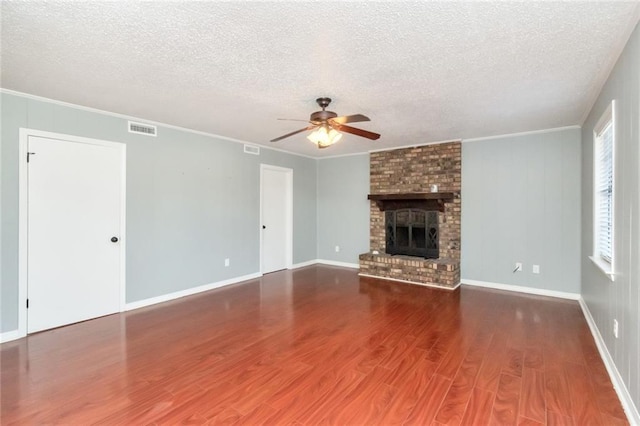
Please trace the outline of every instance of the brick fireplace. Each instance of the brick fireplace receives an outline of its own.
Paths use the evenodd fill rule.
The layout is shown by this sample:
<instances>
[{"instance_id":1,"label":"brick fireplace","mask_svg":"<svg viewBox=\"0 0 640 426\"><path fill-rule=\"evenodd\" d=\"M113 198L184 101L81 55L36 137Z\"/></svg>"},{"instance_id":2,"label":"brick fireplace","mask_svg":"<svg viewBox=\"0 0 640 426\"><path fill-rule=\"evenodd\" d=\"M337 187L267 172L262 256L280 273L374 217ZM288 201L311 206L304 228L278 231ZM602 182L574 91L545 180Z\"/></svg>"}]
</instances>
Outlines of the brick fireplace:
<instances>
[{"instance_id":1,"label":"brick fireplace","mask_svg":"<svg viewBox=\"0 0 640 426\"><path fill-rule=\"evenodd\" d=\"M370 251L359 256L360 275L391 279L451 289L456 288L460 282L461 153L461 142L452 142L370 153ZM396 217L395 212L422 217L416 212L425 211L431 217L437 213L437 231L438 258L391 254L387 250L388 230ZM407 252L421 252L414 248ZM418 220L416 227L422 226Z\"/></svg>"}]
</instances>

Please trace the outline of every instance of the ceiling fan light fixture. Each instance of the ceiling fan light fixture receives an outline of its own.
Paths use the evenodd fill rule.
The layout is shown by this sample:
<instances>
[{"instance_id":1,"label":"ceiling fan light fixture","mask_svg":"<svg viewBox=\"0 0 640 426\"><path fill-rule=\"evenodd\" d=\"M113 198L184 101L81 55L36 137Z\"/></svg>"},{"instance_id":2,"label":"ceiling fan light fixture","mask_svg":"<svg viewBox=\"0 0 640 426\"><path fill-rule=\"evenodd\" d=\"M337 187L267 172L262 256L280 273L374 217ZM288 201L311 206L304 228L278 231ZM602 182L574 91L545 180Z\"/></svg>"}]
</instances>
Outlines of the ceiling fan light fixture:
<instances>
[{"instance_id":1,"label":"ceiling fan light fixture","mask_svg":"<svg viewBox=\"0 0 640 426\"><path fill-rule=\"evenodd\" d=\"M338 116L335 112L326 110L326 107L332 102L330 98L323 97L316 100L318 104L323 110L311 113L309 120L294 120L297 121L306 121L310 124L306 128L299 129L276 138L270 140L270 142L277 142L300 133L311 130L312 132L307 138L319 148L325 148L334 144L340 140L343 132L349 133L354 135L372 140L376 140L380 138L380 134L346 125L349 123L371 121L367 116L360 114L355 114L344 116Z\"/></svg>"},{"instance_id":2,"label":"ceiling fan light fixture","mask_svg":"<svg viewBox=\"0 0 640 426\"><path fill-rule=\"evenodd\" d=\"M342 135L341 133L330 127L329 129L327 125L322 125L310 134L307 138L316 145L321 148L327 147L337 142L341 139Z\"/></svg>"}]
</instances>

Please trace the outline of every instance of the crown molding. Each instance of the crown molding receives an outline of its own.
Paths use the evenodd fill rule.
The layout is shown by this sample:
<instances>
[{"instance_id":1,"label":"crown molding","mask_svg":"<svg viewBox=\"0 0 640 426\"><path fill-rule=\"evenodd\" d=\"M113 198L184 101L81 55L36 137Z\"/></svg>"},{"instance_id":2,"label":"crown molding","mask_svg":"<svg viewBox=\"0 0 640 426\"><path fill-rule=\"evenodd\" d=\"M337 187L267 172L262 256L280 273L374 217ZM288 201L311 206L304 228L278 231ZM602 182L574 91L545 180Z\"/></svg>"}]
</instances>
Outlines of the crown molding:
<instances>
[{"instance_id":1,"label":"crown molding","mask_svg":"<svg viewBox=\"0 0 640 426\"><path fill-rule=\"evenodd\" d=\"M436 141L423 143L414 144L384 148L372 150L369 150L368 153L391 151L401 149L412 148L416 148L424 146L443 144L447 143L462 142L462 139L453 139L449 140Z\"/></svg>"},{"instance_id":2,"label":"crown molding","mask_svg":"<svg viewBox=\"0 0 640 426\"><path fill-rule=\"evenodd\" d=\"M137 121L166 128L185 132L209 137L236 143L255 145L265 149L305 158L316 160L319 158L271 147L255 142L242 140L207 132L187 128L138 117L94 108L53 99L8 89L0 88L0 93L16 96L67 107L89 112L110 116L133 121Z\"/></svg>"},{"instance_id":3,"label":"crown molding","mask_svg":"<svg viewBox=\"0 0 640 426\"><path fill-rule=\"evenodd\" d=\"M514 137L524 136L537 134L541 134L555 132L572 129L581 129L581 125L569 125L571 126L566 126L547 129L536 130L530 131L513 133L482 137L474 138L468 138L462 139L462 142L465 143L481 141Z\"/></svg>"}]
</instances>

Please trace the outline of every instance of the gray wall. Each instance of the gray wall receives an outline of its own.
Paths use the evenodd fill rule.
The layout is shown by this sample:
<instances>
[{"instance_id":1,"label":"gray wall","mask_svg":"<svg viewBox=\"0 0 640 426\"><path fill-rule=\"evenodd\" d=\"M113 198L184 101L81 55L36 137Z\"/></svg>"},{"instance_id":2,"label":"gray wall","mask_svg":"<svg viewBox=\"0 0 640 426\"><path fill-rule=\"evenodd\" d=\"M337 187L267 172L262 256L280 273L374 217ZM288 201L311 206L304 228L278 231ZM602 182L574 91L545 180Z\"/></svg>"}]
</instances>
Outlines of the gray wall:
<instances>
[{"instance_id":1,"label":"gray wall","mask_svg":"<svg viewBox=\"0 0 640 426\"><path fill-rule=\"evenodd\" d=\"M582 211L582 294L621 376L635 403L640 409L640 203L640 148L640 25L635 30L601 92L582 129L582 168L583 172ZM611 282L588 258L593 251L593 129L612 99L616 99L614 219L615 282ZM619 321L619 339L613 336L613 319Z\"/></svg>"},{"instance_id":2,"label":"gray wall","mask_svg":"<svg viewBox=\"0 0 640 426\"><path fill-rule=\"evenodd\" d=\"M318 255L319 259L358 264L358 255L369 250L369 202L367 198L369 191L369 154L322 159L318 163ZM340 252L335 253L335 246L340 246Z\"/></svg>"},{"instance_id":3,"label":"gray wall","mask_svg":"<svg viewBox=\"0 0 640 426\"><path fill-rule=\"evenodd\" d=\"M2 147L1 181L2 197L1 317L0 332L17 329L18 258L18 129L22 127L119 142L127 143L127 303L249 274L259 272L259 198L260 162L294 169L294 264L317 258L316 223L317 160L263 149L260 156L244 154L242 144L212 137L163 127L158 127L158 138L127 133L127 119L2 93L1 97ZM230 267L224 267L224 260L227 256L231 261Z\"/></svg>"},{"instance_id":4,"label":"gray wall","mask_svg":"<svg viewBox=\"0 0 640 426\"><path fill-rule=\"evenodd\" d=\"M576 128L541 133L465 142L462 149L462 250L461 268L462 280L466 279L574 293L580 293L580 129ZM516 262L523 262L523 272L512 273ZM540 274L532 274L533 264L540 265Z\"/></svg>"},{"instance_id":5,"label":"gray wall","mask_svg":"<svg viewBox=\"0 0 640 426\"><path fill-rule=\"evenodd\" d=\"M462 146L462 278L467 279L573 293L580 293L580 129L575 128L542 133L465 142ZM366 199L369 189L369 155L323 159L318 162L318 258L357 264L357 255L369 249L369 205ZM515 262L523 262L524 272L512 273ZM532 274L532 264L540 265L540 274ZM341 253L334 252L335 245L340 245ZM339 210L335 206L346 207Z\"/></svg>"}]
</instances>

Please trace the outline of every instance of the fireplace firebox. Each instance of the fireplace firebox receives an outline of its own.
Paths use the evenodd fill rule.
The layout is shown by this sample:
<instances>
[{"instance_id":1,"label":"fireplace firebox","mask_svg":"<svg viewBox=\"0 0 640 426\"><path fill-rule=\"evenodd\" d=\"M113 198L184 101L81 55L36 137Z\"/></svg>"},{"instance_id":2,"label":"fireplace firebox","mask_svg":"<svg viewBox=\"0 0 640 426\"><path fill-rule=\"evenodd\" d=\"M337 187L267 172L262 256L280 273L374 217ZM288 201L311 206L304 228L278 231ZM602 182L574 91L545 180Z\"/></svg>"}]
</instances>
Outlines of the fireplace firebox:
<instances>
[{"instance_id":1,"label":"fireplace firebox","mask_svg":"<svg viewBox=\"0 0 640 426\"><path fill-rule=\"evenodd\" d=\"M439 259L438 231L438 211L407 208L408 209L386 210L385 215L386 253L393 255L403 255L423 257L429 259Z\"/></svg>"}]
</instances>

